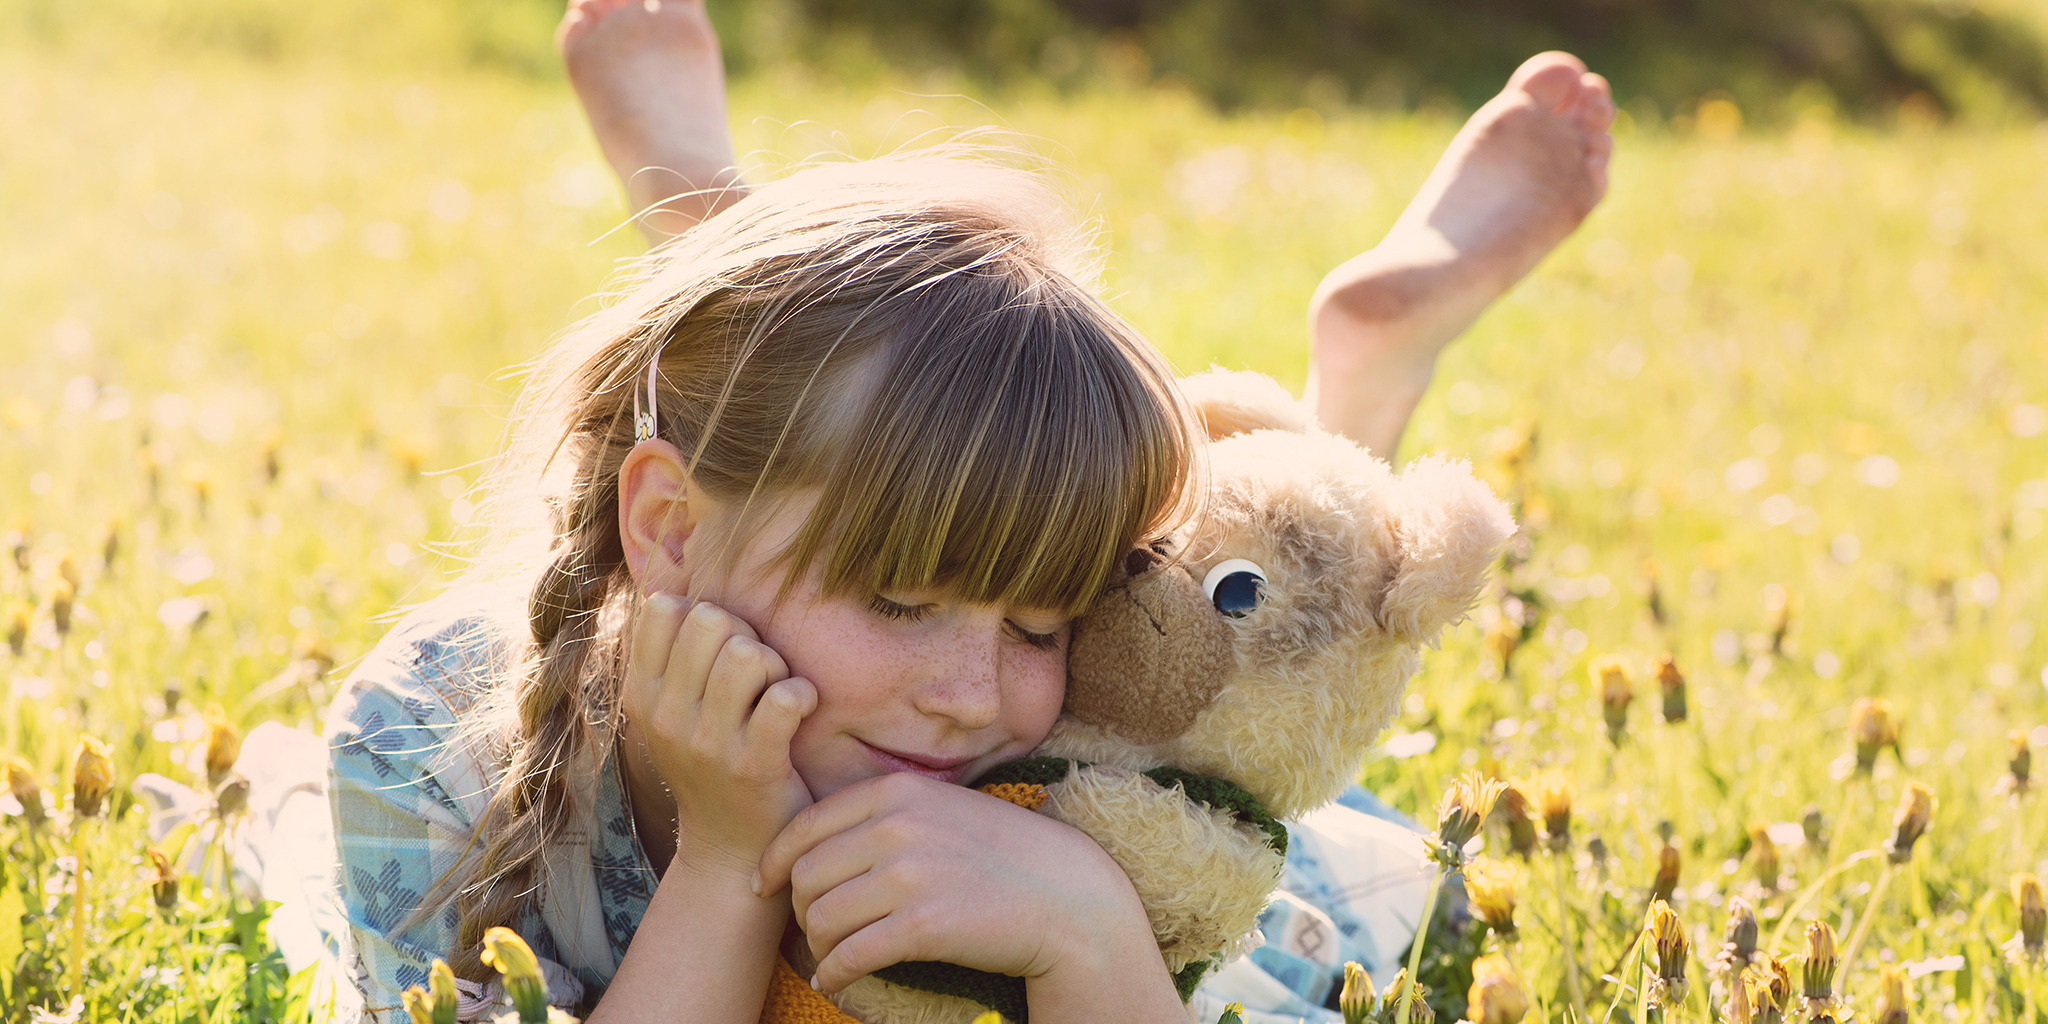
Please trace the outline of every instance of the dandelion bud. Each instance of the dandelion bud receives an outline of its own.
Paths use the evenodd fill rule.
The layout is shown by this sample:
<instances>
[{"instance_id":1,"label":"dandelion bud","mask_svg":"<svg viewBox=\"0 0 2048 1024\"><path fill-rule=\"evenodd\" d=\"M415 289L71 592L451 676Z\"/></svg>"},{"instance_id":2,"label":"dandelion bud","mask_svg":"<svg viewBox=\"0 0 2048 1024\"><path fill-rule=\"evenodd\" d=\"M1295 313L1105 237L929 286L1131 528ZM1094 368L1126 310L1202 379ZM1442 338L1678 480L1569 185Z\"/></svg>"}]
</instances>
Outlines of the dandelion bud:
<instances>
[{"instance_id":1,"label":"dandelion bud","mask_svg":"<svg viewBox=\"0 0 2048 1024\"><path fill-rule=\"evenodd\" d=\"M1824 921L1814 921L1805 928L1805 956L1802 964L1801 995L1809 1002L1831 1002L1833 997L1832 983L1840 964L1836 931Z\"/></svg>"},{"instance_id":2,"label":"dandelion bud","mask_svg":"<svg viewBox=\"0 0 2048 1024\"><path fill-rule=\"evenodd\" d=\"M415 985L408 988L401 993L401 998L404 1008L413 1024L432 1024L434 1015L435 1003L423 987Z\"/></svg>"},{"instance_id":3,"label":"dandelion bud","mask_svg":"<svg viewBox=\"0 0 2048 1024\"><path fill-rule=\"evenodd\" d=\"M1344 980L1339 999L1339 1008L1345 1024L1365 1024L1375 1007L1376 996L1371 978L1357 961L1348 961L1344 966Z\"/></svg>"},{"instance_id":4,"label":"dandelion bud","mask_svg":"<svg viewBox=\"0 0 2048 1024\"><path fill-rule=\"evenodd\" d=\"M1884 849L1893 864L1903 864L1911 859L1914 845L1929 827L1935 803L1931 790L1921 783L1913 782L1908 787L1895 814L1893 835L1884 842Z\"/></svg>"},{"instance_id":5,"label":"dandelion bud","mask_svg":"<svg viewBox=\"0 0 2048 1024\"><path fill-rule=\"evenodd\" d=\"M1508 845L1511 852L1527 860L1534 850L1537 842L1536 824L1530 812L1529 800L1520 787L1512 783L1504 787L1495 810L1496 815L1504 820L1508 834Z\"/></svg>"},{"instance_id":6,"label":"dandelion bud","mask_svg":"<svg viewBox=\"0 0 2048 1024\"><path fill-rule=\"evenodd\" d=\"M1489 628L1485 639L1488 650L1492 653L1499 667L1501 677L1505 679L1510 673L1512 659L1522 642L1522 629L1519 623L1513 622L1503 615L1495 620Z\"/></svg>"},{"instance_id":7,"label":"dandelion bud","mask_svg":"<svg viewBox=\"0 0 2048 1024\"><path fill-rule=\"evenodd\" d=\"M548 1017L546 986L537 959L528 945L517 933L507 927L491 927L484 936L481 958L484 964L494 967L501 973L505 990L512 999L521 1024L546 1024Z\"/></svg>"},{"instance_id":8,"label":"dandelion bud","mask_svg":"<svg viewBox=\"0 0 2048 1024\"><path fill-rule=\"evenodd\" d=\"M40 781L32 765L17 756L9 759L6 768L7 781L10 792L22 807L24 816L31 825L40 825L46 818Z\"/></svg>"},{"instance_id":9,"label":"dandelion bud","mask_svg":"<svg viewBox=\"0 0 2048 1024\"><path fill-rule=\"evenodd\" d=\"M29 628L29 613L27 609L18 606L9 613L7 631L7 641L11 654L18 659L24 655Z\"/></svg>"},{"instance_id":10,"label":"dandelion bud","mask_svg":"<svg viewBox=\"0 0 2048 1024\"><path fill-rule=\"evenodd\" d=\"M122 521L117 517L109 523L102 547L102 563L103 571L111 571L120 550Z\"/></svg>"},{"instance_id":11,"label":"dandelion bud","mask_svg":"<svg viewBox=\"0 0 2048 1024\"><path fill-rule=\"evenodd\" d=\"M1504 958L1498 955L1485 955L1473 962L1473 981L1468 993L1467 1017L1474 1024L1518 1024L1528 1012L1530 999Z\"/></svg>"},{"instance_id":12,"label":"dandelion bud","mask_svg":"<svg viewBox=\"0 0 2048 1024\"><path fill-rule=\"evenodd\" d=\"M1802 834L1807 844L1814 850L1822 850L1826 848L1828 839L1826 831L1824 814L1818 806L1809 806L1802 815L1801 824Z\"/></svg>"},{"instance_id":13,"label":"dandelion bud","mask_svg":"<svg viewBox=\"0 0 2048 1024\"><path fill-rule=\"evenodd\" d=\"M1686 993L1685 965L1689 950L1689 942L1681 921L1665 900L1659 899L1652 903L1645 926L1657 957L1657 974L1654 995L1660 1006L1683 1003Z\"/></svg>"},{"instance_id":14,"label":"dandelion bud","mask_svg":"<svg viewBox=\"0 0 2048 1024\"><path fill-rule=\"evenodd\" d=\"M2018 908L2020 927L2018 938L2021 952L2031 961L2039 963L2044 955L2044 942L2048 942L2048 905L2044 905L2043 891L2038 877L2031 873L2020 873L2013 876L2011 884L2013 899Z\"/></svg>"},{"instance_id":15,"label":"dandelion bud","mask_svg":"<svg viewBox=\"0 0 2048 1024\"><path fill-rule=\"evenodd\" d=\"M1753 908L1749 902L1739 895L1729 899L1729 913L1724 932L1724 942L1713 966L1714 974L1727 978L1738 978L1745 969L1755 961L1759 934L1759 925Z\"/></svg>"},{"instance_id":16,"label":"dandelion bud","mask_svg":"<svg viewBox=\"0 0 2048 1024\"><path fill-rule=\"evenodd\" d=\"M1439 823L1436 847L1430 856L1444 866L1455 868L1464 862L1463 848L1478 832L1506 784L1496 779L1483 778L1475 774L1453 783L1440 800L1438 811Z\"/></svg>"},{"instance_id":17,"label":"dandelion bud","mask_svg":"<svg viewBox=\"0 0 2048 1024\"><path fill-rule=\"evenodd\" d=\"M1658 859L1658 865L1651 896L1653 901L1669 901L1675 892L1680 877L1682 858L1677 847L1668 843L1660 848Z\"/></svg>"},{"instance_id":18,"label":"dandelion bud","mask_svg":"<svg viewBox=\"0 0 2048 1024\"><path fill-rule=\"evenodd\" d=\"M25 573L30 570L30 561L31 547L27 528L11 533L9 537L11 554L18 571Z\"/></svg>"},{"instance_id":19,"label":"dandelion bud","mask_svg":"<svg viewBox=\"0 0 2048 1024\"><path fill-rule=\"evenodd\" d=\"M1910 998L1907 985L1908 980L1904 971L1898 965L1887 965L1882 968L1880 976L1880 991L1876 1009L1875 1024L1909 1024L1908 1002Z\"/></svg>"},{"instance_id":20,"label":"dandelion bud","mask_svg":"<svg viewBox=\"0 0 2048 1024\"><path fill-rule=\"evenodd\" d=\"M1756 1021L1760 1024L1779 1024L1783 1019L1783 1013L1790 1007L1792 998L1792 981L1789 968L1781 958L1771 957L1764 963L1750 969L1749 975L1754 978L1756 986L1752 993L1756 1000L1759 1012Z\"/></svg>"},{"instance_id":21,"label":"dandelion bud","mask_svg":"<svg viewBox=\"0 0 2048 1024\"><path fill-rule=\"evenodd\" d=\"M82 584L82 578L75 562L69 554L61 556L57 566L57 575L75 591Z\"/></svg>"},{"instance_id":22,"label":"dandelion bud","mask_svg":"<svg viewBox=\"0 0 2048 1024\"><path fill-rule=\"evenodd\" d=\"M1724 1009L1724 1017L1733 1024L1753 1024L1757 1017L1754 997L1752 993L1754 982L1746 977L1737 977L1730 986L1729 996Z\"/></svg>"},{"instance_id":23,"label":"dandelion bud","mask_svg":"<svg viewBox=\"0 0 2048 1024\"><path fill-rule=\"evenodd\" d=\"M1667 724L1675 724L1688 720L1686 680L1676 665L1673 655L1667 652L1659 657L1654 665L1662 696L1662 717Z\"/></svg>"},{"instance_id":24,"label":"dandelion bud","mask_svg":"<svg viewBox=\"0 0 2048 1024\"><path fill-rule=\"evenodd\" d=\"M1427 1002L1428 987L1417 983L1411 983L1405 966L1389 984L1382 994L1381 1005L1384 1017L1389 1021L1394 1020L1405 994L1409 989L1413 989L1410 1024L1434 1024L1434 1011Z\"/></svg>"},{"instance_id":25,"label":"dandelion bud","mask_svg":"<svg viewBox=\"0 0 2048 1024\"><path fill-rule=\"evenodd\" d=\"M1539 776L1535 782L1537 806L1543 818L1548 848L1554 852L1561 852L1570 848L1570 829L1575 792L1569 778L1560 771L1553 769Z\"/></svg>"},{"instance_id":26,"label":"dandelion bud","mask_svg":"<svg viewBox=\"0 0 2048 1024\"><path fill-rule=\"evenodd\" d=\"M430 970L428 987L412 986L401 995L413 1024L457 1024L458 997L452 972L443 960L436 958Z\"/></svg>"},{"instance_id":27,"label":"dandelion bud","mask_svg":"<svg viewBox=\"0 0 2048 1024\"><path fill-rule=\"evenodd\" d=\"M159 848L152 846L145 850L156 875L152 883L153 899L160 912L167 917L174 916L179 898L179 875L169 857Z\"/></svg>"},{"instance_id":28,"label":"dandelion bud","mask_svg":"<svg viewBox=\"0 0 2048 1024\"><path fill-rule=\"evenodd\" d=\"M75 587L66 580L60 579L53 584L51 598L51 611L56 630L60 636L68 636L71 629L75 596Z\"/></svg>"},{"instance_id":29,"label":"dandelion bud","mask_svg":"<svg viewBox=\"0 0 2048 1024\"><path fill-rule=\"evenodd\" d=\"M217 817L226 818L231 817L246 809L250 785L249 780L239 775L231 775L215 790L215 809Z\"/></svg>"},{"instance_id":30,"label":"dandelion bud","mask_svg":"<svg viewBox=\"0 0 2048 1024\"><path fill-rule=\"evenodd\" d=\"M2018 730L2009 731L2010 751L2007 776L2000 780L1999 790L2003 793L2015 796L2026 796L2031 784L2031 750L2028 735Z\"/></svg>"},{"instance_id":31,"label":"dandelion bud","mask_svg":"<svg viewBox=\"0 0 2048 1024\"><path fill-rule=\"evenodd\" d=\"M239 731L228 721L217 706L207 714L207 734L204 763L209 785L217 789L232 770L239 755L242 740Z\"/></svg>"},{"instance_id":32,"label":"dandelion bud","mask_svg":"<svg viewBox=\"0 0 2048 1024\"><path fill-rule=\"evenodd\" d=\"M1627 667L1619 658L1610 657L1599 660L1591 669L1598 688L1610 742L1618 745L1626 736L1628 708L1634 697L1633 686Z\"/></svg>"},{"instance_id":33,"label":"dandelion bud","mask_svg":"<svg viewBox=\"0 0 2048 1024\"><path fill-rule=\"evenodd\" d=\"M1867 776L1873 769L1879 752L1886 747L1892 747L1896 755L1900 741L1898 728L1889 702L1881 698L1859 698L1852 707L1850 721L1856 749L1856 771Z\"/></svg>"},{"instance_id":34,"label":"dandelion bud","mask_svg":"<svg viewBox=\"0 0 2048 1024\"><path fill-rule=\"evenodd\" d=\"M1766 890L1777 890L1779 881L1780 865L1779 853L1766 825L1759 823L1750 827L1751 849L1759 882Z\"/></svg>"},{"instance_id":35,"label":"dandelion bud","mask_svg":"<svg viewBox=\"0 0 2048 1024\"><path fill-rule=\"evenodd\" d=\"M96 738L89 736L82 736L75 752L72 773L74 815L81 819L99 816L104 809L104 802L113 785L113 766L106 745Z\"/></svg>"},{"instance_id":36,"label":"dandelion bud","mask_svg":"<svg viewBox=\"0 0 2048 1024\"><path fill-rule=\"evenodd\" d=\"M1466 893L1476 913L1504 941L1512 940L1516 934L1514 916L1518 899L1518 880L1516 870L1508 863L1485 857L1479 857L1469 861L1464 870Z\"/></svg>"}]
</instances>

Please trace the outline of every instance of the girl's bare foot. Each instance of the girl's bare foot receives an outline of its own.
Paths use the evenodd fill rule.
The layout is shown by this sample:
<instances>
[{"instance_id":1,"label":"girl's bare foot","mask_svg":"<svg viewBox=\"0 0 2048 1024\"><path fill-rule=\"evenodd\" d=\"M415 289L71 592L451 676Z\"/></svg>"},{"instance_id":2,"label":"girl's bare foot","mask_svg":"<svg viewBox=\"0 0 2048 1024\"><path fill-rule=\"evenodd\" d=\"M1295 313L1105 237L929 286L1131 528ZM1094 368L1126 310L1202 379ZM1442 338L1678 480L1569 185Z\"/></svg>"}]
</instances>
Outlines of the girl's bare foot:
<instances>
[{"instance_id":1,"label":"girl's bare foot","mask_svg":"<svg viewBox=\"0 0 2048 1024\"><path fill-rule=\"evenodd\" d=\"M650 240L659 241L687 229L737 198L739 181L728 122L723 65L718 41L701 0L572 0L556 33L567 71L606 160L626 185L629 201Z\"/></svg>"},{"instance_id":2,"label":"girl's bare foot","mask_svg":"<svg viewBox=\"0 0 2048 1024\"><path fill-rule=\"evenodd\" d=\"M1413 411L1428 386L1439 351L1578 226L1605 194L1615 108L1606 81L1568 53L1550 52L1531 57L1516 71L1503 91L1471 117L1380 245L1338 267L1323 280L1310 306L1312 366L1309 390L1325 425L1390 458Z\"/></svg>"}]
</instances>

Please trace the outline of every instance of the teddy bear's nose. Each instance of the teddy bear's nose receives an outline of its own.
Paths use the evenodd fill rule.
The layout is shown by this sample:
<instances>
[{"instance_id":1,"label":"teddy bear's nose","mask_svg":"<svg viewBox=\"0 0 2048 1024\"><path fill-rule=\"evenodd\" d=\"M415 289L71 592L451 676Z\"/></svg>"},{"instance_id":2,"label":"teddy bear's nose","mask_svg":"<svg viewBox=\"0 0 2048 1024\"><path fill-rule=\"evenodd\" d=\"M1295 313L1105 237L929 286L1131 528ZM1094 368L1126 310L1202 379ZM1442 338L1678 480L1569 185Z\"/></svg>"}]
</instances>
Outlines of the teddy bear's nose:
<instances>
[{"instance_id":1,"label":"teddy bear's nose","mask_svg":"<svg viewBox=\"0 0 2048 1024\"><path fill-rule=\"evenodd\" d=\"M1143 575L1163 561L1163 557L1149 548L1140 546L1129 551L1124 559L1124 568L1127 579L1135 579Z\"/></svg>"}]
</instances>

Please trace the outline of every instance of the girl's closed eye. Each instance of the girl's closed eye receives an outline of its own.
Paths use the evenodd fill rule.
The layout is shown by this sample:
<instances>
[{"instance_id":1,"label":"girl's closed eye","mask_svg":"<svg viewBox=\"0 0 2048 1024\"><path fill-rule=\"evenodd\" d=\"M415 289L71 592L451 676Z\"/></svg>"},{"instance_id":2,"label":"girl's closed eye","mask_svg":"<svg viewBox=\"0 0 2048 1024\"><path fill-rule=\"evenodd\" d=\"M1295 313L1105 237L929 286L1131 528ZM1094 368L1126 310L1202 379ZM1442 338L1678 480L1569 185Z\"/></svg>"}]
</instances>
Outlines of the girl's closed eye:
<instances>
[{"instance_id":1,"label":"girl's closed eye","mask_svg":"<svg viewBox=\"0 0 2048 1024\"><path fill-rule=\"evenodd\" d=\"M937 611L937 605L929 603L911 604L897 601L876 593L868 599L869 610L890 621L921 622ZM1007 617L1003 622L1004 629L1015 639L1040 650L1055 651L1060 649L1064 623L1048 631L1034 631Z\"/></svg>"}]
</instances>

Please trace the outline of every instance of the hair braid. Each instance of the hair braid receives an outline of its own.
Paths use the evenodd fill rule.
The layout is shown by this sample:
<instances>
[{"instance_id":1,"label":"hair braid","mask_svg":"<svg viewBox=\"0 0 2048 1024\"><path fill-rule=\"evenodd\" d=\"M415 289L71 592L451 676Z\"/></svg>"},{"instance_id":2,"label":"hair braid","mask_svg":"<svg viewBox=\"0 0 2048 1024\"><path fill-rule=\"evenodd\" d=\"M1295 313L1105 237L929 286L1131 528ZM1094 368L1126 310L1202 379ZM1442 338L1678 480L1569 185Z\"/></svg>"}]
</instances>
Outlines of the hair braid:
<instances>
[{"instance_id":1,"label":"hair braid","mask_svg":"<svg viewBox=\"0 0 2048 1024\"><path fill-rule=\"evenodd\" d=\"M604 628L606 613L625 570L617 523L615 489L585 486L581 498L564 509L559 553L537 578L528 603L533 659L510 697L516 738L508 744L505 771L486 816L497 819L483 850L478 881L458 893L457 973L480 980L491 974L478 957L484 932L494 925L512 926L521 906L541 886L540 867L547 842L575 812L572 793L579 773L593 768L598 725L607 721L616 696L616 631Z\"/></svg>"}]
</instances>

